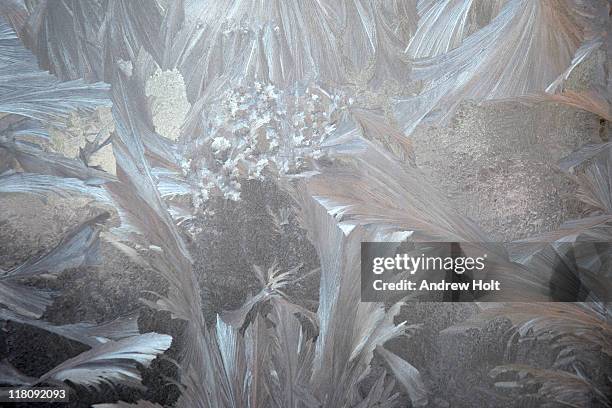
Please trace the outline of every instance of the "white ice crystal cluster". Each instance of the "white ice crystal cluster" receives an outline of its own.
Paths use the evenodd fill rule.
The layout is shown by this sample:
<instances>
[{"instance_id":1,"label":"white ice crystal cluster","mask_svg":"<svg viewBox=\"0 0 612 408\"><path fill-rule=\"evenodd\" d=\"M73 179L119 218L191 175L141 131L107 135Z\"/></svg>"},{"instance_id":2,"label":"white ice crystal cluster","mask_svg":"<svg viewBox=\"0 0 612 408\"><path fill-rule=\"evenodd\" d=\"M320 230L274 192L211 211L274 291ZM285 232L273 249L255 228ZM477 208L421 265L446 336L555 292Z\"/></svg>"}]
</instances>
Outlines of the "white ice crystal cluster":
<instances>
[{"instance_id":1,"label":"white ice crystal cluster","mask_svg":"<svg viewBox=\"0 0 612 408\"><path fill-rule=\"evenodd\" d=\"M187 142L184 153L188 159L185 164L198 186L199 196L195 198L194 205L199 206L215 194L235 201L240 199L241 179L263 179L265 175L275 177L285 174L296 174L307 168L309 160L319 158L321 154L320 144L335 130L336 123L342 113L350 104L350 100L342 93L330 93L318 86L301 86L288 90L280 90L273 85L255 82L252 86L239 86L225 92L203 115L204 137L200 136Z\"/></svg>"},{"instance_id":2,"label":"white ice crystal cluster","mask_svg":"<svg viewBox=\"0 0 612 408\"><path fill-rule=\"evenodd\" d=\"M150 99L150 106L155 130L161 135L172 140L176 140L180 134L180 127L191 106L187 98L185 85L181 73L176 69L163 71L159 69L147 80L145 87L145 93Z\"/></svg>"}]
</instances>

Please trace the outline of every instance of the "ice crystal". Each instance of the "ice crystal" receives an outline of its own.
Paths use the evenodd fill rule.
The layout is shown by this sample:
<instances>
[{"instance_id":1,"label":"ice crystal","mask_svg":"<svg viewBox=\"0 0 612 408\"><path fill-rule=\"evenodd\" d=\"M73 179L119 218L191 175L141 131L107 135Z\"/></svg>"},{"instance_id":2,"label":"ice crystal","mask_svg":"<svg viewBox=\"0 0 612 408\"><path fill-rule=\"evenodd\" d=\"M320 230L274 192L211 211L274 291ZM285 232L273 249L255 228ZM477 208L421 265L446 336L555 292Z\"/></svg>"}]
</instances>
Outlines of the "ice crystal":
<instances>
[{"instance_id":1,"label":"ice crystal","mask_svg":"<svg viewBox=\"0 0 612 408\"><path fill-rule=\"evenodd\" d=\"M214 194L235 201L240 199L241 180L248 179L263 180L267 175L274 177L284 174L296 174L308 168L308 162L321 156L320 144L335 130L335 125L343 111L349 106L349 99L342 93L330 93L318 86L297 87L286 91L278 89L273 85L255 82L249 86L242 86L227 90L202 116L202 127L205 132L185 142L183 148L188 159L183 166L191 169L192 181L199 186L199 195L193 199L198 206Z\"/></svg>"},{"instance_id":2,"label":"ice crystal","mask_svg":"<svg viewBox=\"0 0 612 408\"><path fill-rule=\"evenodd\" d=\"M151 110L153 117L153 123L156 131L163 136L175 141L180 136L180 126L191 107L190 103L187 99L186 90L182 75L177 69L164 71L158 69L148 80L145 87L145 93L150 99Z\"/></svg>"}]
</instances>

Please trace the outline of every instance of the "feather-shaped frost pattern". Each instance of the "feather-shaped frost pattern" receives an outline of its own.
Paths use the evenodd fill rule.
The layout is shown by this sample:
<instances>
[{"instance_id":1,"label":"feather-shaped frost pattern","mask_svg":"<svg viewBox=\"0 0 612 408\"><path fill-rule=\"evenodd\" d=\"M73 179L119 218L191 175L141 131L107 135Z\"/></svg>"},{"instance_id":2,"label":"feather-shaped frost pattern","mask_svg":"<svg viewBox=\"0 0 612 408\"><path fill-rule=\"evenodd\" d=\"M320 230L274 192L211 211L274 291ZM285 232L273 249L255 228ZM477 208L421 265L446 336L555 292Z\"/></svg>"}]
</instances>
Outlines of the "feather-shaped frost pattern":
<instances>
[{"instance_id":1,"label":"feather-shaped frost pattern","mask_svg":"<svg viewBox=\"0 0 612 408\"><path fill-rule=\"evenodd\" d=\"M43 330L47 331L92 347L106 342L110 340L117 340L138 335L137 316L131 315L120 317L111 321L100 324L86 323L86 322L62 325L55 325L45 321L17 314L7 309L0 309L0 319L27 325Z\"/></svg>"},{"instance_id":2,"label":"feather-shaped frost pattern","mask_svg":"<svg viewBox=\"0 0 612 408\"><path fill-rule=\"evenodd\" d=\"M368 369L375 348L382 345L387 341L404 333L406 329L403 324L395 325L393 319L399 311L399 303L386 313L382 304L360 302L360 280L358 275L360 259L360 242L372 239L374 235L363 227L358 226L347 232L338 226L334 219L316 199L311 198L301 202L303 212L302 217L321 259L321 274L320 301L318 315L320 329L315 348L311 381L315 390L314 394L323 406L333 407L344 404L348 395L354 395L355 388L363 375ZM353 403L360 402L356 398Z\"/></svg>"},{"instance_id":3,"label":"feather-shaped frost pattern","mask_svg":"<svg viewBox=\"0 0 612 408\"><path fill-rule=\"evenodd\" d=\"M343 404L348 395L352 395L355 387L372 359L374 348L390 339L401 335L404 331L403 325L396 326L392 319L399 311L399 306L394 307L392 311L384 314L381 303L360 303L360 280L358 275L360 262L360 242L372 240L376 234L360 226L344 229L340 228L333 213L325 208L311 192L306 193L307 188L299 188L297 198L302 210L301 220L316 248L321 262L321 278L318 315L320 330L316 344L311 381L316 390L315 394L324 406L337 406Z\"/></svg>"},{"instance_id":4,"label":"feather-shaped frost pattern","mask_svg":"<svg viewBox=\"0 0 612 408\"><path fill-rule=\"evenodd\" d=\"M214 355L210 348L197 281L192 271L191 258L182 239L169 215L167 207L162 200L145 153L143 135L151 131L138 115L139 110L130 110L136 78L128 78L121 72L116 72L116 78L113 98L114 102L113 113L115 119L117 139L113 142L117 161L119 182L107 185L107 187L117 205L122 221L122 227L114 232L118 238L130 241L144 242L148 247L153 246L160 248L159 252L149 251L148 265L156 270L165 278L169 285L168 297L158 299L155 306L171 312L173 316L187 321L185 348L180 360L181 364L182 380L188 391L182 394L177 404L181 406L197 406L212 400L206 388L209 381L213 382L215 377L214 364L210 364Z\"/></svg>"},{"instance_id":5,"label":"feather-shaped frost pattern","mask_svg":"<svg viewBox=\"0 0 612 408\"><path fill-rule=\"evenodd\" d=\"M44 312L47 307L51 304L53 292L48 290L28 286L2 279L0 282L0 304L23 316L34 318L39 318Z\"/></svg>"},{"instance_id":6,"label":"feather-shaped frost pattern","mask_svg":"<svg viewBox=\"0 0 612 408\"><path fill-rule=\"evenodd\" d=\"M17 35L11 27L2 19L0 22L0 66L5 67L9 67L13 65L20 67L26 66L33 67L36 63L35 57L27 50L22 46L18 39Z\"/></svg>"},{"instance_id":7,"label":"feather-shaped frost pattern","mask_svg":"<svg viewBox=\"0 0 612 408\"><path fill-rule=\"evenodd\" d=\"M244 323L249 312L256 306L275 297L287 297L283 290L286 286L290 285L296 274L301 269L302 264L285 272L278 270L275 262L265 273L260 267L254 265L253 268L260 278L260 282L263 286L262 290L247 300L242 307L236 310L223 312L221 316L223 320L235 328L240 328Z\"/></svg>"},{"instance_id":8,"label":"feather-shaped frost pattern","mask_svg":"<svg viewBox=\"0 0 612 408\"><path fill-rule=\"evenodd\" d=\"M156 168L152 168L152 173L158 180L157 187L163 199L164 198L171 198L179 196L187 196L193 194L193 189L186 181L181 173L164 168L154 167Z\"/></svg>"},{"instance_id":9,"label":"feather-shaped frost pattern","mask_svg":"<svg viewBox=\"0 0 612 408\"><path fill-rule=\"evenodd\" d=\"M43 382L47 380L67 381L87 387L97 387L101 384L119 382L137 387L140 386L141 376L135 362L147 367L156 356L162 353L170 347L172 340L171 336L155 333L144 334L116 341L109 341L66 361L40 377L39 381Z\"/></svg>"},{"instance_id":10,"label":"feather-shaped frost pattern","mask_svg":"<svg viewBox=\"0 0 612 408\"><path fill-rule=\"evenodd\" d=\"M32 6L21 37L28 48L32 50L37 57L41 67L48 70L63 80L73 80L83 78L90 81L103 77L103 65L101 47L97 37L102 25L102 18L104 14L104 2L98 0L86 1L71 0L59 2L44 0Z\"/></svg>"},{"instance_id":11,"label":"feather-shaped frost pattern","mask_svg":"<svg viewBox=\"0 0 612 408\"><path fill-rule=\"evenodd\" d=\"M577 152L578 157L586 164L582 166L583 170L579 172L576 177L579 184L578 198L595 210L600 211L606 214L612 214L612 143L607 142L593 149L588 146ZM589 150L585 155L584 149ZM586 161L587 157L590 160Z\"/></svg>"},{"instance_id":12,"label":"feather-shaped frost pattern","mask_svg":"<svg viewBox=\"0 0 612 408\"><path fill-rule=\"evenodd\" d=\"M270 332L264 319L260 317L256 317L246 330L244 338L245 342L245 355L247 367L250 377L248 381L249 391L249 402L250 406L265 406L270 404L270 398L273 393L270 389L268 373L271 348L271 342L269 336Z\"/></svg>"},{"instance_id":13,"label":"feather-shaped frost pattern","mask_svg":"<svg viewBox=\"0 0 612 408\"><path fill-rule=\"evenodd\" d=\"M407 133L411 133L420 122L436 120L440 124L446 124L461 101L471 99L479 102L489 100L510 98L543 91L565 70L584 38L584 26L590 21L574 8L571 0L555 1L548 0L540 1L518 0L507 2L497 16L487 25L464 39L460 46L437 56L414 61L411 74L412 79L424 82L424 87L418 96L398 100L395 110L400 122Z\"/></svg>"},{"instance_id":14,"label":"feather-shaped frost pattern","mask_svg":"<svg viewBox=\"0 0 612 408\"><path fill-rule=\"evenodd\" d=\"M99 234L100 228L98 224L108 217L108 213L104 213L99 216L87 221L70 231L53 249L46 253L32 258L21 264L7 271L0 270L0 303L23 316L36 318L40 317L51 301L51 291L21 284L17 279L26 278L43 273L58 273L66 269L87 265L93 265L99 262L98 254L99 250Z\"/></svg>"},{"instance_id":15,"label":"feather-shaped frost pattern","mask_svg":"<svg viewBox=\"0 0 612 408\"><path fill-rule=\"evenodd\" d=\"M157 61L161 61L161 51L160 32L163 17L160 2L156 0L151 1L112 0L108 3L102 24L101 32L103 52L106 70L105 75L110 78L114 75L115 65L118 60L131 61L136 61L141 49L147 52Z\"/></svg>"},{"instance_id":16,"label":"feather-shaped frost pattern","mask_svg":"<svg viewBox=\"0 0 612 408\"><path fill-rule=\"evenodd\" d=\"M536 303L515 303L507 304L501 303L499 304L491 304L483 310L479 318L488 319L498 316L504 316L510 319L513 325L512 330L515 335L508 340L508 351L517 337L535 337L550 341L556 346L559 355L564 348L569 351L578 349L591 350L598 350L607 355L612 355L612 345L609 340L612 333L612 327L603 314L589 307L589 303L556 303L552 304Z\"/></svg>"},{"instance_id":17,"label":"feather-shaped frost pattern","mask_svg":"<svg viewBox=\"0 0 612 408\"><path fill-rule=\"evenodd\" d=\"M80 79L61 83L56 77L38 68L35 58L19 42L15 33L4 21L0 19L0 73L0 112L19 115L34 119L43 120L50 124L61 127L71 112L78 109L92 110L100 106L110 106L110 101L107 94L109 87L104 83L97 83L89 84Z\"/></svg>"},{"instance_id":18,"label":"feather-shaped frost pattern","mask_svg":"<svg viewBox=\"0 0 612 408\"><path fill-rule=\"evenodd\" d=\"M378 378L369 391L365 399L356 406L359 408L369 408L379 407L390 408L398 405L398 395L393 393L395 385L395 381L386 381L387 373L386 371L382 371Z\"/></svg>"},{"instance_id":19,"label":"feather-shaped frost pattern","mask_svg":"<svg viewBox=\"0 0 612 408\"><path fill-rule=\"evenodd\" d=\"M41 273L57 273L67 269L85 265L88 266L95 265L100 261L98 260L100 223L108 219L108 214L105 213L85 222L68 233L57 246L47 253L39 257L35 257L16 267L8 271L4 276L6 278L26 277Z\"/></svg>"},{"instance_id":20,"label":"feather-shaped frost pattern","mask_svg":"<svg viewBox=\"0 0 612 408\"><path fill-rule=\"evenodd\" d=\"M115 183L107 187L118 205L124 227L130 226L135 228L134 232L145 237L149 245L153 245L162 249L161 254L156 261L151 263L169 282L170 290L166 305L173 314L191 322L193 313L202 314L194 311L202 308L191 302L196 301L199 306L199 297L196 293L197 285L191 272L191 259L174 223L170 217L167 206L162 200L156 186L156 182L145 156L145 150L142 140L142 129L146 126L136 112L129 109L131 95L128 88L134 84L133 79L118 78L115 96L114 115L116 119L116 130L118 138L114 146L118 165L121 170L120 183ZM153 224L150 220L156 220Z\"/></svg>"},{"instance_id":21,"label":"feather-shaped frost pattern","mask_svg":"<svg viewBox=\"0 0 612 408\"><path fill-rule=\"evenodd\" d=\"M573 72L586 60L599 50L605 51L605 45L607 45L607 34L602 34L586 41L577 49L569 66L560 76L547 87L546 92L551 93L555 93L562 92L565 87L565 83L570 77ZM599 64L597 67L599 79L605 81L605 73L601 71L605 68ZM599 85L604 87L607 86L607 81Z\"/></svg>"},{"instance_id":22,"label":"feather-shaped frost pattern","mask_svg":"<svg viewBox=\"0 0 612 408\"><path fill-rule=\"evenodd\" d=\"M410 397L413 406L425 406L428 402L425 385L417 369L406 361L395 354L390 352L382 347L377 347L377 352L382 355L391 369L397 379L404 388Z\"/></svg>"},{"instance_id":23,"label":"feather-shaped frost pattern","mask_svg":"<svg viewBox=\"0 0 612 408\"><path fill-rule=\"evenodd\" d=\"M221 388L222 398L226 400L228 405L243 406L247 404L249 388L245 386L244 381L248 378L244 341L236 329L225 323L218 317L215 329L216 339L216 343L218 347L222 373L218 377L220 381L218 384Z\"/></svg>"},{"instance_id":24,"label":"feather-shaped frost pattern","mask_svg":"<svg viewBox=\"0 0 612 408\"><path fill-rule=\"evenodd\" d=\"M36 144L9 138L2 137L0 140L0 147L7 151L19 164L25 173L37 173L41 175L45 175L79 179L92 186L99 185L112 180L117 180L114 176L107 172L96 169L88 166L79 159L68 158L60 154L46 151ZM35 177L24 180L24 184L31 182L35 182ZM66 181L69 185L72 181ZM59 181L59 185L64 184Z\"/></svg>"},{"instance_id":25,"label":"feather-shaped frost pattern","mask_svg":"<svg viewBox=\"0 0 612 408\"><path fill-rule=\"evenodd\" d=\"M394 85L405 83L408 79L409 67L403 55L403 49L406 45L403 40L407 34L406 30L410 32L415 28L410 25L415 22L409 21L415 4L410 1L400 2L375 3L359 0L352 0L343 2L325 2L330 11L331 21L334 32L338 40L349 80L370 84L372 88L376 89L386 82L394 82ZM387 6L399 14L393 14L386 12Z\"/></svg>"},{"instance_id":26,"label":"feather-shaped frost pattern","mask_svg":"<svg viewBox=\"0 0 612 408\"><path fill-rule=\"evenodd\" d=\"M430 0L420 0L418 4L419 23L416 32L411 38L406 51L407 55L414 59L432 57L443 54L459 46L465 38L490 22L499 12L506 0L494 0L490 1L476 0L444 0L440 1Z\"/></svg>"},{"instance_id":27,"label":"feather-shaped frost pattern","mask_svg":"<svg viewBox=\"0 0 612 408\"><path fill-rule=\"evenodd\" d=\"M382 15L389 26L400 41L407 45L417 28L418 24L417 1L415 0L385 0L380 3Z\"/></svg>"},{"instance_id":28,"label":"feather-shaped frost pattern","mask_svg":"<svg viewBox=\"0 0 612 408\"><path fill-rule=\"evenodd\" d=\"M606 143L591 143L584 145L576 151L566 156L559 161L558 164L561 170L568 173L572 173L576 167L606 151L612 147L612 142Z\"/></svg>"},{"instance_id":29,"label":"feather-shaped frost pattern","mask_svg":"<svg viewBox=\"0 0 612 408\"><path fill-rule=\"evenodd\" d=\"M271 355L274 369L278 375L278 382L272 390L272 397L279 406L299 406L303 404L307 406L319 406L319 402L315 396L310 384L312 372L312 362L314 354L314 343L307 335L300 322L286 303L276 299L272 299L273 309L271 319L274 324L274 337L271 343Z\"/></svg>"},{"instance_id":30,"label":"feather-shaped frost pattern","mask_svg":"<svg viewBox=\"0 0 612 408\"><path fill-rule=\"evenodd\" d=\"M87 196L92 198L101 204L105 204L110 206L112 202L110 197L106 191L95 184L97 180L91 180L89 184L85 181L76 178L62 177L51 175L27 173L16 173L12 172L4 175L0 175L0 193L13 193L32 194L45 197L51 194L56 194L62 197L67 197L77 195Z\"/></svg>"},{"instance_id":31,"label":"feather-shaped frost pattern","mask_svg":"<svg viewBox=\"0 0 612 408\"><path fill-rule=\"evenodd\" d=\"M544 92L539 92L519 98L527 102L555 102L591 112L610 122L612 115L612 77L609 73L606 64L612 54L608 51L609 37L609 32L604 32L584 42L576 51L569 67L550 84ZM580 77L580 70L587 70L590 78L586 81L573 79L574 75Z\"/></svg>"},{"instance_id":32,"label":"feather-shaped frost pattern","mask_svg":"<svg viewBox=\"0 0 612 408\"><path fill-rule=\"evenodd\" d=\"M514 387L521 387L537 389L537 395L541 396L544 400L552 404L557 404L567 406L586 406L590 405L595 401L605 407L611 407L612 403L607 396L597 389L589 379L581 375L559 370L538 369L527 365L515 364L499 366L490 371L490 376L494 378L510 373L514 374L517 380L509 382L505 381L496 382L496 386L501 388Z\"/></svg>"},{"instance_id":33,"label":"feather-shaped frost pattern","mask_svg":"<svg viewBox=\"0 0 612 408\"><path fill-rule=\"evenodd\" d=\"M274 1L267 3L251 0L228 1L228 0L207 3L208 8L199 21L195 19L186 25L177 35L176 53L172 58L183 74L191 101L197 100L211 81L217 77L223 76L237 80L256 81L281 85L290 85L297 81L321 78L338 81L343 78L341 55L333 35L334 27L323 4L317 1Z\"/></svg>"}]
</instances>

